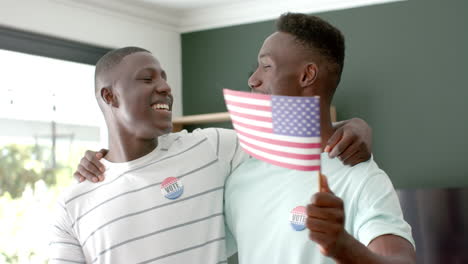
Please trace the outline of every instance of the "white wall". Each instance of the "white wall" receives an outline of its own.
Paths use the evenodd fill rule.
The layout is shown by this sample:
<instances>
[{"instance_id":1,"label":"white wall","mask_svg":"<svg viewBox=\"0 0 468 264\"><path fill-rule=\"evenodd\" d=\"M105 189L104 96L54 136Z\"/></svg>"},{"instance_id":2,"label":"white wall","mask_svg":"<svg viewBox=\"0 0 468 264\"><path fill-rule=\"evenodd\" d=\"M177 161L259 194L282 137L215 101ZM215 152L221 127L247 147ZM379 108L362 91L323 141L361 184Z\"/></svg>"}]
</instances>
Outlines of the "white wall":
<instances>
[{"instance_id":1,"label":"white wall","mask_svg":"<svg viewBox=\"0 0 468 264\"><path fill-rule=\"evenodd\" d=\"M169 84L171 85L175 99L173 113L174 117L182 115L181 72L181 45L180 34L172 29L147 20L117 14L112 12L56 0L0 0L0 25L62 38L112 48L132 45L148 49L158 58L168 75Z\"/></svg>"}]
</instances>

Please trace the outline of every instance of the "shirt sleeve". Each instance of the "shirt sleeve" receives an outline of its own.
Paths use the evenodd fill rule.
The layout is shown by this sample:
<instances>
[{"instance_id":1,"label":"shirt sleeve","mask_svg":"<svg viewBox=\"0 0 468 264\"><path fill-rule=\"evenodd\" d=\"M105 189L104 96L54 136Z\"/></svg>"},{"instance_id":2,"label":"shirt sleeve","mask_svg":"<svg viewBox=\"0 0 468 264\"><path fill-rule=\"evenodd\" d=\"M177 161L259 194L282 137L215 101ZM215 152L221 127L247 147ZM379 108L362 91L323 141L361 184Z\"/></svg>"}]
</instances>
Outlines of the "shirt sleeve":
<instances>
[{"instance_id":1,"label":"shirt sleeve","mask_svg":"<svg viewBox=\"0 0 468 264\"><path fill-rule=\"evenodd\" d=\"M55 214L51 222L49 234L49 264L54 264L86 263L84 254L81 245L74 234L74 230L71 228L72 224L67 210L62 202L58 202L55 212Z\"/></svg>"},{"instance_id":2,"label":"shirt sleeve","mask_svg":"<svg viewBox=\"0 0 468 264\"><path fill-rule=\"evenodd\" d=\"M219 160L227 165L229 174L237 168L241 164L248 159L250 156L244 152L239 144L237 136L235 131L231 129L215 128L210 128L206 129L203 129L203 131L207 136L213 147Z\"/></svg>"},{"instance_id":3,"label":"shirt sleeve","mask_svg":"<svg viewBox=\"0 0 468 264\"><path fill-rule=\"evenodd\" d=\"M395 190L389 178L384 171L378 168L377 164L371 160L368 170L368 175L370 176L362 186L358 199L358 212L355 220L354 227L356 231L355 237L364 245L368 246L372 240L380 236L390 234L402 237L411 243L414 248L415 244L411 232L411 227L404 219L400 204Z\"/></svg>"},{"instance_id":4,"label":"shirt sleeve","mask_svg":"<svg viewBox=\"0 0 468 264\"><path fill-rule=\"evenodd\" d=\"M233 255L238 252L236 240L233 235L228 226L226 222L225 228L226 234L226 251L227 257L231 257Z\"/></svg>"},{"instance_id":5,"label":"shirt sleeve","mask_svg":"<svg viewBox=\"0 0 468 264\"><path fill-rule=\"evenodd\" d=\"M245 153L239 143L236 132L234 130L224 129L217 129L220 133L220 146L222 146L218 155L220 159L224 160L229 163L230 173L236 169L245 161L249 158L249 155Z\"/></svg>"}]
</instances>

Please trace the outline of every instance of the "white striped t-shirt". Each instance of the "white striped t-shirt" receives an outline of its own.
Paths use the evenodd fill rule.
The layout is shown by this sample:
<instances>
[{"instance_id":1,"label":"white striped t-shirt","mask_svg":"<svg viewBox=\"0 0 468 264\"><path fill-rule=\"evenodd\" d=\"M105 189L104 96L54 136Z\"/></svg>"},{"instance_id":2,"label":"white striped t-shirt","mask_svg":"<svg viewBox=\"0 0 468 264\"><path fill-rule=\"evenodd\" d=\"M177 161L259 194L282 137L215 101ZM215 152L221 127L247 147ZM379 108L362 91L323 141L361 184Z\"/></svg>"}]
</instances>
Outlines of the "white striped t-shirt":
<instances>
[{"instance_id":1,"label":"white striped t-shirt","mask_svg":"<svg viewBox=\"0 0 468 264\"><path fill-rule=\"evenodd\" d=\"M85 182L71 186L60 198L56 216L53 221L50 245L50 263L227 263L223 209L223 197L225 180L232 170L248 157L238 145L235 131L223 129L204 129L189 133L185 131L158 137L158 147L150 153L138 159L124 163L113 163L103 160L106 167L105 180L99 183ZM161 184L167 177L175 177L181 181L184 188L181 196L173 200L166 198L161 191Z\"/></svg>"}]
</instances>

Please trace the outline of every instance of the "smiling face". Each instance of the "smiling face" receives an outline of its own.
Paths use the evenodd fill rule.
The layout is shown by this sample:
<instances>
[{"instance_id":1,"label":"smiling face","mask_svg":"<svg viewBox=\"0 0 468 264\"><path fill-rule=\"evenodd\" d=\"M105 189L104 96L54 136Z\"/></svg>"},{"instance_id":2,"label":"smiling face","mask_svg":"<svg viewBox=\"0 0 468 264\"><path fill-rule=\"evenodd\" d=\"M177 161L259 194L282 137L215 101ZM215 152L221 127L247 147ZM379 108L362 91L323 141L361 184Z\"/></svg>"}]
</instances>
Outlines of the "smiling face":
<instances>
[{"instance_id":1,"label":"smiling face","mask_svg":"<svg viewBox=\"0 0 468 264\"><path fill-rule=\"evenodd\" d=\"M253 92L268 94L292 96L300 96L302 91L300 82L306 62L304 59L305 50L295 41L294 36L287 33L277 32L271 35L265 40L263 45L260 50L258 57L258 66L256 70L249 79L248 83Z\"/></svg>"},{"instance_id":2,"label":"smiling face","mask_svg":"<svg viewBox=\"0 0 468 264\"><path fill-rule=\"evenodd\" d=\"M110 97L102 92L105 101L111 106L111 114L118 127L124 129L127 133L143 139L152 139L160 135L169 133L172 129L172 105L173 99L170 88L166 81L166 74L157 60L149 52L138 52L125 56L119 64L109 74L112 81L112 89ZM109 104L110 99L112 103Z\"/></svg>"}]
</instances>

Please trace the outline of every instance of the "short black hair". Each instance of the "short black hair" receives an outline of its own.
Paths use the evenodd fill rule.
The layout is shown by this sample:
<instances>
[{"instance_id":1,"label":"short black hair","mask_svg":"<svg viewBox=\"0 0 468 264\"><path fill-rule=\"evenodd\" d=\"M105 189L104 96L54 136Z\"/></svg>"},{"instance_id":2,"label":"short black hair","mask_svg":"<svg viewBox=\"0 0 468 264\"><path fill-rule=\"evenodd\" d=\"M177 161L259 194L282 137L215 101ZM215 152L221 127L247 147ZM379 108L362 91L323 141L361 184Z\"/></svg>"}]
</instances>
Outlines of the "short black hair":
<instances>
[{"instance_id":1,"label":"short black hair","mask_svg":"<svg viewBox=\"0 0 468 264\"><path fill-rule=\"evenodd\" d=\"M110 51L100 58L96 64L95 71L95 92L98 92L98 84L97 82L100 75L112 69L116 66L121 62L123 58L131 54L139 52L143 52L152 53L145 49L137 47L124 47Z\"/></svg>"},{"instance_id":2,"label":"short black hair","mask_svg":"<svg viewBox=\"0 0 468 264\"><path fill-rule=\"evenodd\" d=\"M285 13L280 16L276 23L277 30L280 32L288 33L292 35L304 46L313 50L316 50L329 61L337 66L336 70L337 76L337 84L339 83L344 66L345 48L345 42L343 34L336 28L324 20L316 16L299 13Z\"/></svg>"}]
</instances>

